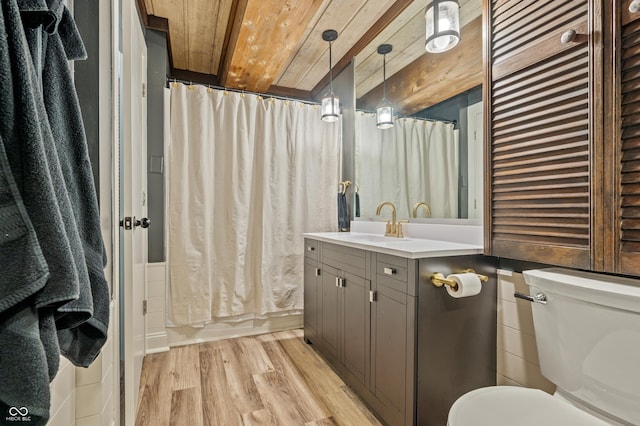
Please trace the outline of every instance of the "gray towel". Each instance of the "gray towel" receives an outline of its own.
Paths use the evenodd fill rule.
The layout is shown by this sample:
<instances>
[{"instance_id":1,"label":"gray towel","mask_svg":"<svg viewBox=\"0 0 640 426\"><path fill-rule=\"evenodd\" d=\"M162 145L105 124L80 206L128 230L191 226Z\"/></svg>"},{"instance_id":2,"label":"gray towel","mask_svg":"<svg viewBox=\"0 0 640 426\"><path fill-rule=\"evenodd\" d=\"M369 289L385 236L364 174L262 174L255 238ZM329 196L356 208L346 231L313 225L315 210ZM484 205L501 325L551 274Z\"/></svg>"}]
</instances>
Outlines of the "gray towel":
<instances>
[{"instance_id":1,"label":"gray towel","mask_svg":"<svg viewBox=\"0 0 640 426\"><path fill-rule=\"evenodd\" d=\"M89 275L89 285L85 285L81 282L79 299L60 307L57 311L67 316L80 311L91 312L92 316L86 322L68 327L61 327L58 319L59 328L65 328L59 332L61 352L76 365L87 367L98 354L107 337L110 298L107 284L103 270L106 264L106 259L101 230L97 197L80 108L67 60L71 60L86 57L84 46L70 13L61 2L56 14L59 18L58 32L44 37L47 37L42 80L44 101L62 172L82 246L87 271Z\"/></svg>"},{"instance_id":2,"label":"gray towel","mask_svg":"<svg viewBox=\"0 0 640 426\"><path fill-rule=\"evenodd\" d=\"M40 339L38 311L32 302L27 300L0 315L0 373L0 424L16 424L45 425L49 416L50 402L49 375L47 368L47 355ZM5 419L16 412L9 410L23 407L27 409L31 422L18 421L5 423Z\"/></svg>"},{"instance_id":3,"label":"gray towel","mask_svg":"<svg viewBox=\"0 0 640 426\"><path fill-rule=\"evenodd\" d=\"M338 192L338 226L340 231L348 231L350 226L349 225L349 219L348 206L346 196L343 192Z\"/></svg>"},{"instance_id":4,"label":"gray towel","mask_svg":"<svg viewBox=\"0 0 640 426\"><path fill-rule=\"evenodd\" d=\"M94 228L80 236L73 203L85 197L86 183L67 188L68 178L63 172L82 165L82 151L65 151L61 147L73 148L76 142L64 141L65 145L55 138L69 137L69 133L52 132L44 101L41 85L51 38L34 23L40 12L50 17L52 13L42 10L40 1L27 0L3 0L1 4L0 29L0 83L4 89L0 93L0 138L10 167L0 173L6 181L12 178L19 193L7 192L7 205L20 207L20 197L28 220L22 214L19 221L23 226L16 231L14 241L24 241L28 247L18 246L24 250L30 250L36 261L38 244L49 269L49 278L43 288L31 297L21 294L5 304L13 306L0 314L0 419L5 418L2 408L27 407L34 424L44 424L48 416L49 404L49 381L55 376L59 354L55 330L62 327L75 329L61 338L72 361L85 366L94 358L103 342L108 320L108 294L101 269L104 262L104 252L101 239L95 238ZM16 259L20 252L0 257L0 272L19 276L30 276L30 267L38 266L37 262L26 265ZM22 12L34 27L25 31L21 20L20 5L24 6ZM29 220L38 240L29 240ZM58 8L54 14L58 22L65 12ZM102 302L95 311L92 300L101 298ZM86 199L95 202L95 190ZM79 206L80 212L87 213L86 207ZM27 39L34 42L30 51ZM75 306L67 306L69 302L80 303ZM99 316L88 321L97 311ZM3 286L0 294L9 290ZM89 209L91 220L96 218ZM87 330L78 328L86 324ZM72 121L79 118L71 115Z\"/></svg>"},{"instance_id":5,"label":"gray towel","mask_svg":"<svg viewBox=\"0 0 640 426\"><path fill-rule=\"evenodd\" d=\"M27 214L17 187L10 169L2 141L0 136L0 280L0 313L10 308L34 294L44 286L49 274L47 265L30 220Z\"/></svg>"}]
</instances>

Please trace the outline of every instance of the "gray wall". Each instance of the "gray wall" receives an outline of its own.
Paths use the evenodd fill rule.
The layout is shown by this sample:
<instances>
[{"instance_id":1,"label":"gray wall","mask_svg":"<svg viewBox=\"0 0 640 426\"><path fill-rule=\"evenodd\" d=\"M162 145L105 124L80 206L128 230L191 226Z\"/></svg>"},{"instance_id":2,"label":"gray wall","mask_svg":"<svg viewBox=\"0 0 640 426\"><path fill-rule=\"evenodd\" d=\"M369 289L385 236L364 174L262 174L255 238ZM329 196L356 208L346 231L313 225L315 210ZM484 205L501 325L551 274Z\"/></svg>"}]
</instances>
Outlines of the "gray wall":
<instances>
[{"instance_id":1,"label":"gray wall","mask_svg":"<svg viewBox=\"0 0 640 426\"><path fill-rule=\"evenodd\" d=\"M456 121L455 128L460 130L459 137L459 172L458 181L459 183L458 218L468 218L468 167L462 167L468 164L467 110L468 106L476 103L482 101L482 87L479 86L468 91L453 97L440 103L414 114L414 116L436 120L451 121Z\"/></svg>"},{"instance_id":2,"label":"gray wall","mask_svg":"<svg viewBox=\"0 0 640 426\"><path fill-rule=\"evenodd\" d=\"M146 30L145 35L147 46L147 55L148 61L147 70L147 142L148 216L151 221L148 237L148 262L163 262L165 258L165 212L164 205L165 201L164 168L164 91L169 66L166 43L166 33L152 30Z\"/></svg>"},{"instance_id":3,"label":"gray wall","mask_svg":"<svg viewBox=\"0 0 640 426\"><path fill-rule=\"evenodd\" d=\"M97 95L99 91L99 50L100 24L98 11L98 0L75 1L74 10L74 18L89 57L85 60L74 61L74 80L79 101L84 124L90 160L92 165L94 182L99 200L100 198L99 191L100 187L99 182L100 166L99 155L99 99Z\"/></svg>"}]
</instances>

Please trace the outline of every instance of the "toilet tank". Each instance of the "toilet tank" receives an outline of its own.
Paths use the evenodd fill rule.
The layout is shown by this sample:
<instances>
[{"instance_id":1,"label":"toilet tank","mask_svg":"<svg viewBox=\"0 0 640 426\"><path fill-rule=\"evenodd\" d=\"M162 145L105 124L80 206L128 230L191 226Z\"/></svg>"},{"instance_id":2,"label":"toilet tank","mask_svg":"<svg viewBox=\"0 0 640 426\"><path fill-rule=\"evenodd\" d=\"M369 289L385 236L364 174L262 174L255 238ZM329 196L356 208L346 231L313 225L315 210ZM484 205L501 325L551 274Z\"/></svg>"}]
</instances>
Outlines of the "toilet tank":
<instances>
[{"instance_id":1,"label":"toilet tank","mask_svg":"<svg viewBox=\"0 0 640 426\"><path fill-rule=\"evenodd\" d=\"M640 426L640 280L555 268L523 271L524 277L532 296L542 293L546 294L547 304L532 303L533 318L541 370L542 374L557 385L559 394L586 407L631 424Z\"/></svg>"}]
</instances>

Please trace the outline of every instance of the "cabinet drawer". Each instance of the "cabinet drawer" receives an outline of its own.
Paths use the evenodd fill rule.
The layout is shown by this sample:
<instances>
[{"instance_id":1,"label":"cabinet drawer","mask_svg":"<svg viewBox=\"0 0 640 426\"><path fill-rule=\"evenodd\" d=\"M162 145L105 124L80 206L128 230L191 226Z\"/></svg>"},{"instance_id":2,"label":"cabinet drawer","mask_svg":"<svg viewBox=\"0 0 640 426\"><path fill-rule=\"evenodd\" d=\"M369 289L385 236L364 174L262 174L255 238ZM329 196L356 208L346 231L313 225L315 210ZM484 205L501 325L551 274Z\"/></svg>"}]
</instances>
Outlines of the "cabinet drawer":
<instances>
[{"instance_id":1,"label":"cabinet drawer","mask_svg":"<svg viewBox=\"0 0 640 426\"><path fill-rule=\"evenodd\" d=\"M323 243L322 248L322 263L363 278L366 278L366 252L363 250L327 243Z\"/></svg>"},{"instance_id":2,"label":"cabinet drawer","mask_svg":"<svg viewBox=\"0 0 640 426\"><path fill-rule=\"evenodd\" d=\"M382 275L397 281L406 282L407 280L407 271L408 263L407 259L378 253L376 259L376 272L378 275Z\"/></svg>"},{"instance_id":3,"label":"cabinet drawer","mask_svg":"<svg viewBox=\"0 0 640 426\"><path fill-rule=\"evenodd\" d=\"M319 258L319 241L316 240L306 239L304 241L304 252L305 258L310 259L316 260L316 262Z\"/></svg>"}]
</instances>

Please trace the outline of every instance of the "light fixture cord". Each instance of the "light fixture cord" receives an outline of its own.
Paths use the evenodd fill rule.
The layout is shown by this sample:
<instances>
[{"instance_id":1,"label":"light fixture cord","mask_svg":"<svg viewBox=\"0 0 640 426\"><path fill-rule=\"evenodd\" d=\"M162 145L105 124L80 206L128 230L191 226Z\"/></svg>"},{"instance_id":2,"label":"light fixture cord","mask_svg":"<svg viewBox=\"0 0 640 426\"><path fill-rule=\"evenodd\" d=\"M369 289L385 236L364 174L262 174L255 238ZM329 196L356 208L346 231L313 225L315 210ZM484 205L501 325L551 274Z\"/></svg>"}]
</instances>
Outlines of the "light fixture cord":
<instances>
[{"instance_id":1,"label":"light fixture cord","mask_svg":"<svg viewBox=\"0 0 640 426\"><path fill-rule=\"evenodd\" d=\"M386 100L386 54L384 54L383 57L383 100Z\"/></svg>"},{"instance_id":2,"label":"light fixture cord","mask_svg":"<svg viewBox=\"0 0 640 426\"><path fill-rule=\"evenodd\" d=\"M329 45L330 67L330 93L333 94L332 77L332 41L329 41Z\"/></svg>"}]
</instances>

